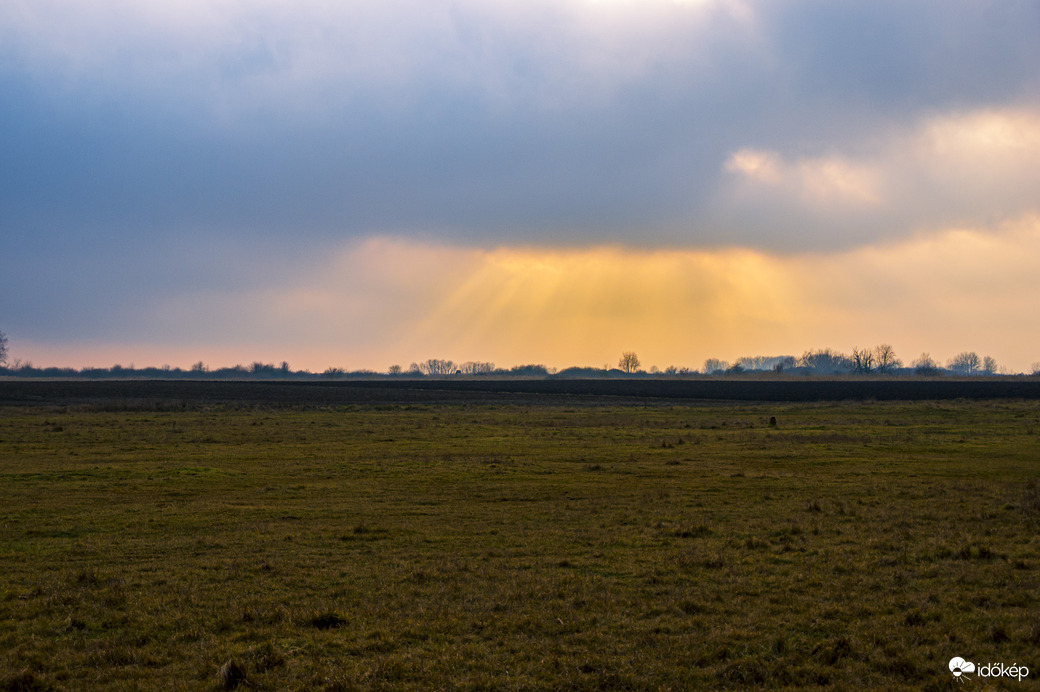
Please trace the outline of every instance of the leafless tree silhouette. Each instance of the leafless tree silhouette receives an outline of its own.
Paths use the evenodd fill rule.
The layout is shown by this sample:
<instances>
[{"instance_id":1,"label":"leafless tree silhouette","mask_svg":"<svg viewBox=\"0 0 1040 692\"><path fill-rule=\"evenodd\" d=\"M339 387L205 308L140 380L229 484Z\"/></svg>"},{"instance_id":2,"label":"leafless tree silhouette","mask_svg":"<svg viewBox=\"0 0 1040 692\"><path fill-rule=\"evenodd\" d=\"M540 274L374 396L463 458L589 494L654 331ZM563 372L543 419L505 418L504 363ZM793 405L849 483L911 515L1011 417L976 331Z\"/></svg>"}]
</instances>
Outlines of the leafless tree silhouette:
<instances>
[{"instance_id":1,"label":"leafless tree silhouette","mask_svg":"<svg viewBox=\"0 0 1040 692\"><path fill-rule=\"evenodd\" d=\"M826 349L815 351L806 351L798 362L801 366L820 374L831 374L843 372L852 369L853 365L852 361L844 354Z\"/></svg>"},{"instance_id":2,"label":"leafless tree silhouette","mask_svg":"<svg viewBox=\"0 0 1040 692\"><path fill-rule=\"evenodd\" d=\"M618 365L620 369L627 373L633 373L639 368L640 362L635 352L628 351L622 354L619 360Z\"/></svg>"},{"instance_id":3,"label":"leafless tree silhouette","mask_svg":"<svg viewBox=\"0 0 1040 692\"><path fill-rule=\"evenodd\" d=\"M874 370L875 364L873 350L854 348L851 357L853 368L856 372L863 373L868 373Z\"/></svg>"},{"instance_id":4,"label":"leafless tree silhouette","mask_svg":"<svg viewBox=\"0 0 1040 692\"><path fill-rule=\"evenodd\" d=\"M962 352L953 358L948 365L949 369L959 374L972 375L979 373L981 365L981 361L976 352Z\"/></svg>"},{"instance_id":5,"label":"leafless tree silhouette","mask_svg":"<svg viewBox=\"0 0 1040 692\"><path fill-rule=\"evenodd\" d=\"M716 358L708 358L704 364L704 370L705 374L710 374L721 371L725 371L729 369L731 364L727 361Z\"/></svg>"},{"instance_id":6,"label":"leafless tree silhouette","mask_svg":"<svg viewBox=\"0 0 1040 692\"><path fill-rule=\"evenodd\" d=\"M899 367L903 364L896 355L892 346L888 344L881 344L874 349L875 370L881 373L886 373Z\"/></svg>"},{"instance_id":7,"label":"leafless tree silhouette","mask_svg":"<svg viewBox=\"0 0 1040 692\"><path fill-rule=\"evenodd\" d=\"M927 353L922 353L912 364L916 374L921 375L934 375L939 373L939 367L935 360Z\"/></svg>"},{"instance_id":8,"label":"leafless tree silhouette","mask_svg":"<svg viewBox=\"0 0 1040 692\"><path fill-rule=\"evenodd\" d=\"M448 375L454 373L456 368L454 362L450 360L434 359L429 359L418 366L424 375Z\"/></svg>"}]
</instances>

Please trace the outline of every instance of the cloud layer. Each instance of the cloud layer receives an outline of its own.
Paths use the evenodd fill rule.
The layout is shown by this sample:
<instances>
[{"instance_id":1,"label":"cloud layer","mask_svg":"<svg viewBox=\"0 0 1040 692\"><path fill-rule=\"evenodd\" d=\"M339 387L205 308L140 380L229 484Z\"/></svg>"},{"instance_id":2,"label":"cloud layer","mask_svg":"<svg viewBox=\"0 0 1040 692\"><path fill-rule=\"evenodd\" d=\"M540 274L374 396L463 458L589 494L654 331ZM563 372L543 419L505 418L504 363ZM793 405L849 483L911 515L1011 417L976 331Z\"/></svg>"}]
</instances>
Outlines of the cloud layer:
<instances>
[{"instance_id":1,"label":"cloud layer","mask_svg":"<svg viewBox=\"0 0 1040 692\"><path fill-rule=\"evenodd\" d=\"M510 2L399 0L377 3L177 2L15 0L0 10L0 76L6 93L2 136L6 184L0 193L5 222L61 237L71 225L92 234L213 233L246 237L295 233L314 240L378 233L432 234L484 244L507 242L687 244L739 242L805 246L825 235L818 227L802 233L717 204L739 152L773 152L786 161L817 163L818 194L834 193L839 177L865 173L842 165L841 157L872 160L908 133L891 131L988 109L1037 112L1040 10L1033 3L795 3L545 0ZM917 207L904 200L883 200L893 223L916 222ZM817 220L834 246L861 241L864 234L842 235L825 215ZM846 180L846 193L855 199L859 178Z\"/></svg>"},{"instance_id":2,"label":"cloud layer","mask_svg":"<svg viewBox=\"0 0 1040 692\"><path fill-rule=\"evenodd\" d=\"M724 168L731 175L715 214L743 231L747 243L755 244L755 232L771 224L773 231L797 240L786 245L800 250L812 244L830 247L869 242L958 225L979 225L1038 211L1037 193L1039 182L1034 163L1040 155L1040 111L1025 109L983 109L929 117L891 131L868 147L854 144L819 155L799 156L773 150L742 148L729 155Z\"/></svg>"}]
</instances>

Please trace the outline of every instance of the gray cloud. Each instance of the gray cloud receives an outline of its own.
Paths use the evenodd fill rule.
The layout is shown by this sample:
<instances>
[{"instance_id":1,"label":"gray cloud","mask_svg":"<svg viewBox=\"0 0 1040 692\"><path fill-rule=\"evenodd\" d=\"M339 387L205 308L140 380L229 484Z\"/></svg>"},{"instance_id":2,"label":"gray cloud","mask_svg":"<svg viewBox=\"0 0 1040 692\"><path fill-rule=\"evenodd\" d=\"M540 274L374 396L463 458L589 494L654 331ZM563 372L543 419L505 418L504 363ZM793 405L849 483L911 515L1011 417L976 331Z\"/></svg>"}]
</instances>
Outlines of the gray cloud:
<instances>
[{"instance_id":1,"label":"gray cloud","mask_svg":"<svg viewBox=\"0 0 1040 692\"><path fill-rule=\"evenodd\" d=\"M221 228L228 233L351 235L384 231L445 233L474 242L720 242L719 231L697 214L716 187L726 155L744 145L803 153L848 147L918 113L1019 99L1035 89L1040 11L1032 4L938 6L913 3L763 3L742 20L723 10L661 3L645 10L573 3L535 3L530 10L507 4L492 10L474 4L401 3L380 11L335 13L328 20L307 2L296 15L224 5L222 16L186 19L172 29L146 24L143 35L118 22L135 18L99 11L93 20L116 19L95 45L86 34L66 43L42 40L43 49L15 41L4 67L10 102L2 143L7 163L2 205L10 224L49 220L59 230L89 220L127 234Z\"/></svg>"}]
</instances>

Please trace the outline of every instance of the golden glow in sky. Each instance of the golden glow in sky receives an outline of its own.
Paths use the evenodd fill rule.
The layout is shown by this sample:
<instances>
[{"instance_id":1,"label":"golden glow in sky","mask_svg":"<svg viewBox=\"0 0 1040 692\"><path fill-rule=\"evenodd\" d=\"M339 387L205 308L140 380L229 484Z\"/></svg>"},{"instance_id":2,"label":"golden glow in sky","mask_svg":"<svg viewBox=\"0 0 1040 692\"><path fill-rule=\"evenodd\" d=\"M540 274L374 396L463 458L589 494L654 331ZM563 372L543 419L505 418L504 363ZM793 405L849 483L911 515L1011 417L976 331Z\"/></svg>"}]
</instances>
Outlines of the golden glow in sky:
<instances>
[{"instance_id":1,"label":"golden glow in sky","mask_svg":"<svg viewBox=\"0 0 1040 692\"><path fill-rule=\"evenodd\" d=\"M647 364L700 367L705 358L787 354L798 356L806 349L828 347L845 350L891 342L907 363L925 351L944 359L961 350L985 351L1007 365L1023 369L1037 358L1032 339L1022 339L1023 332L1040 336L1040 311L1035 302L1040 286L1035 270L1040 254L1040 221L1032 216L991 233L968 229L952 230L881 246L831 253L809 253L785 256L746 250L689 251L681 250L639 251L605 248L574 250L503 249L471 255L467 270L432 306L408 337L412 353L439 352L445 357L498 359L509 364L526 358L555 365L613 365L621 350L636 350Z\"/></svg>"},{"instance_id":2,"label":"golden glow in sky","mask_svg":"<svg viewBox=\"0 0 1040 692\"><path fill-rule=\"evenodd\" d=\"M709 356L732 361L741 356L801 355L804 350L829 347L843 351L890 342L907 364L925 351L942 362L963 350L975 350L1018 372L1038 360L1040 275L1040 217L1029 216L993 229L953 229L888 244L836 252L781 255L741 249L643 251L613 247L569 249L501 247L490 251L377 237L354 245L295 283L253 292L198 295L168 303L155 316L156 323L199 319L234 335L221 344L127 345L97 344L97 352L124 365L168 362L185 368L200 358L213 366L289 360L292 367L320 371L330 366L381 371L430 358L491 361L501 366L538 362L554 367L615 365L622 350L636 350L644 365L700 368ZM40 344L44 359L80 365L111 365L91 359L92 350L49 351Z\"/></svg>"}]
</instances>

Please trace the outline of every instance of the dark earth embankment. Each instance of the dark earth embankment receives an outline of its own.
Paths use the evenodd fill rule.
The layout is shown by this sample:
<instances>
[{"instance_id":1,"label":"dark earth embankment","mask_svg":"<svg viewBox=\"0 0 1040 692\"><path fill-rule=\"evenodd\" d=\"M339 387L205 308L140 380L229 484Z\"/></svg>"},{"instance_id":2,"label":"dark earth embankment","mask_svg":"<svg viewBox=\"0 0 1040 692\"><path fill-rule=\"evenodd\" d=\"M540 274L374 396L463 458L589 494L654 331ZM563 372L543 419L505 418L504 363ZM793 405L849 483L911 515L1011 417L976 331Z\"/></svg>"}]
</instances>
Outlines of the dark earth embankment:
<instances>
[{"instance_id":1,"label":"dark earth embankment","mask_svg":"<svg viewBox=\"0 0 1040 692\"><path fill-rule=\"evenodd\" d=\"M277 405L331 405L495 400L556 401L562 398L600 399L746 401L798 402L858 400L1040 399L1040 378L862 379L858 378L726 379L670 380L658 379L550 379L447 378L443 379L395 379L316 382L180 380L0 380L0 405L145 400L168 402L261 403Z\"/></svg>"}]
</instances>

